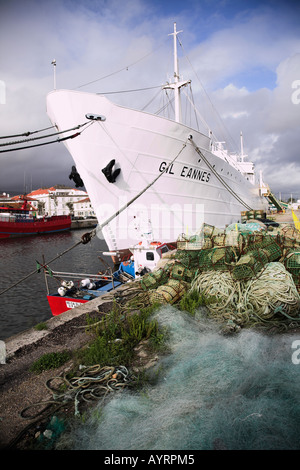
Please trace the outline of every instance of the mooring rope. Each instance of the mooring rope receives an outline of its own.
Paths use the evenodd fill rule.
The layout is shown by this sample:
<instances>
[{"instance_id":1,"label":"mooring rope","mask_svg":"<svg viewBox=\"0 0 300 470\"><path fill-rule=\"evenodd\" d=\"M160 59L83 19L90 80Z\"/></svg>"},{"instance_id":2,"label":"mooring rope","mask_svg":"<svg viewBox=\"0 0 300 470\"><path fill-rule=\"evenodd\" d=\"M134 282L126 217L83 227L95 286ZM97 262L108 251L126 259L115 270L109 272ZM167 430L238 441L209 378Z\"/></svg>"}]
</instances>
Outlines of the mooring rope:
<instances>
[{"instance_id":1,"label":"mooring rope","mask_svg":"<svg viewBox=\"0 0 300 470\"><path fill-rule=\"evenodd\" d=\"M165 168L159 175L135 196L127 203L114 214L107 219L104 223L97 225L97 227L91 232L92 236L94 236L113 220L116 217L125 210L143 194L152 186L155 184L158 179L162 177L163 174L167 172L170 167L175 161L179 156L185 148L187 144L188 138L183 144L182 148L181 148L177 154L173 159ZM102 128L106 131L104 127Z\"/></svg>"},{"instance_id":2,"label":"mooring rope","mask_svg":"<svg viewBox=\"0 0 300 470\"><path fill-rule=\"evenodd\" d=\"M15 283L7 288L0 292L0 295L4 294L6 292L12 288L16 286L33 275L39 272L40 271L40 267L38 267L33 271L31 272ZM84 242L81 240L75 243L75 244L56 256L46 263L43 264L46 265L47 265L59 258L73 249L82 243Z\"/></svg>"},{"instance_id":3,"label":"mooring rope","mask_svg":"<svg viewBox=\"0 0 300 470\"><path fill-rule=\"evenodd\" d=\"M116 217L127 208L136 200L146 191L168 170L171 165L178 157L187 145L187 141L185 141L181 149L174 158L158 176L141 191L124 206L111 216L104 222L91 231L86 233L82 235L81 239L72 246L46 263L43 263L44 266L48 265L81 244L87 244L95 236L107 225ZM6 292L30 277L35 274L39 272L40 267L39 267L12 285L0 292L0 296Z\"/></svg>"},{"instance_id":4,"label":"mooring rope","mask_svg":"<svg viewBox=\"0 0 300 470\"><path fill-rule=\"evenodd\" d=\"M195 150L201 157L212 172L231 195L233 195L236 200L242 205L249 210L253 209L238 196L238 195L225 181L218 173L208 160L203 154L200 149L195 143L191 135L189 139L193 145L195 149Z\"/></svg>"},{"instance_id":5,"label":"mooring rope","mask_svg":"<svg viewBox=\"0 0 300 470\"><path fill-rule=\"evenodd\" d=\"M87 124L91 124L89 122L85 122L85 123L79 125L72 128L66 130L53 133L37 137L33 137L28 139L24 139L16 141L10 142L1 143L0 146L0 147L12 145L16 145L22 143L38 140L43 139L57 135L65 133L78 129L87 125Z\"/></svg>"},{"instance_id":6,"label":"mooring rope","mask_svg":"<svg viewBox=\"0 0 300 470\"><path fill-rule=\"evenodd\" d=\"M54 143L58 143L63 142L67 140L75 138L82 134L80 133L82 132L76 132L76 133L66 137L60 138L47 142L25 146L24 146L17 148L8 149L4 150L0 150L0 153L5 153L14 151L25 150L31 148L43 146L48 145Z\"/></svg>"},{"instance_id":7,"label":"mooring rope","mask_svg":"<svg viewBox=\"0 0 300 470\"><path fill-rule=\"evenodd\" d=\"M48 130L56 126L53 125L43 129L32 131L28 131L20 134L5 136L0 136L0 139L15 138L15 137L28 136L32 134L33 134L45 131L46 130Z\"/></svg>"}]
</instances>

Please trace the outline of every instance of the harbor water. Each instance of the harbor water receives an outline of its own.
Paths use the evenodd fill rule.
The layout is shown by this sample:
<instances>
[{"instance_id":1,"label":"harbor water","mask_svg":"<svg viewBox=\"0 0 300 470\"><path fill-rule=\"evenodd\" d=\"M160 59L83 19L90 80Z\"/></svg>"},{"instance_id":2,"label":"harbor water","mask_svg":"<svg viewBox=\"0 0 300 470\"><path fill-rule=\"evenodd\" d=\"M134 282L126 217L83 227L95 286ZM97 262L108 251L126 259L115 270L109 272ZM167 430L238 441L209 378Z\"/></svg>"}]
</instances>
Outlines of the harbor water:
<instances>
[{"instance_id":1,"label":"harbor water","mask_svg":"<svg viewBox=\"0 0 300 470\"><path fill-rule=\"evenodd\" d=\"M0 293L12 286L35 270L37 266L36 262L43 263L43 256L46 263L74 245L81 237L85 233L92 229L88 228L60 233L0 240L0 273L1 277L0 286ZM44 274L43 271L35 274L0 295L0 340L6 339L52 317L51 311L47 299L47 292ZM105 264L97 257L99 256L113 268L111 258L102 256L102 252L107 250L107 246L104 240L96 236L86 245L81 244L50 264L50 268L55 271L74 272L93 274L106 269ZM58 283L52 279L48 277L50 292L57 292Z\"/></svg>"}]
</instances>

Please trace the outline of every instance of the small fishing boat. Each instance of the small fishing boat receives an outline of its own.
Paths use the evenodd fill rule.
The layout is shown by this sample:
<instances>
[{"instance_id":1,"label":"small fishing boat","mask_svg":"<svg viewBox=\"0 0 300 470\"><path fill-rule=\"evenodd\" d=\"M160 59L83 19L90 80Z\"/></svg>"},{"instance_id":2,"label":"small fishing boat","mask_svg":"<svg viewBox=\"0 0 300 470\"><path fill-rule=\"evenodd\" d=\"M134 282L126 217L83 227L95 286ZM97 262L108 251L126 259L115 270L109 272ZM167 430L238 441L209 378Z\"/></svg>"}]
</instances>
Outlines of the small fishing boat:
<instances>
[{"instance_id":1,"label":"small fishing boat","mask_svg":"<svg viewBox=\"0 0 300 470\"><path fill-rule=\"evenodd\" d=\"M114 273L110 267L105 272L96 274L86 274L78 273L58 272L52 271L47 265L43 266L46 279L50 276L58 281L59 285L56 293L49 293L49 288L47 282L47 299L53 316L57 316L64 312L74 308L112 291L123 284L134 280L153 270L164 254L176 247L175 245L153 241L143 241L131 248L132 256L128 259L121 262L118 269ZM111 252L107 253L103 254L111 256Z\"/></svg>"},{"instance_id":2,"label":"small fishing boat","mask_svg":"<svg viewBox=\"0 0 300 470\"><path fill-rule=\"evenodd\" d=\"M16 237L21 237L29 235L43 234L68 230L71 228L71 216L69 215L37 217L33 211L28 207L26 197L22 206L12 205L8 204L0 206L0 239L4 239Z\"/></svg>"}]
</instances>

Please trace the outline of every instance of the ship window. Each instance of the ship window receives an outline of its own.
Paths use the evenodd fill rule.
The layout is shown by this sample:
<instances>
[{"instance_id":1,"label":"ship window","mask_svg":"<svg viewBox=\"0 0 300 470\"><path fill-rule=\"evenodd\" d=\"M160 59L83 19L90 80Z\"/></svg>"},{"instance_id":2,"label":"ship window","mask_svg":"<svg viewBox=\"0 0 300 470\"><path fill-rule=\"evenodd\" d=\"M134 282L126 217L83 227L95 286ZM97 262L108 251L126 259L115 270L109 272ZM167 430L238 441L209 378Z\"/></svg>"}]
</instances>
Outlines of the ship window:
<instances>
[{"instance_id":1,"label":"ship window","mask_svg":"<svg viewBox=\"0 0 300 470\"><path fill-rule=\"evenodd\" d=\"M150 261L153 261L154 259L154 253L152 252L146 252L146 259Z\"/></svg>"}]
</instances>

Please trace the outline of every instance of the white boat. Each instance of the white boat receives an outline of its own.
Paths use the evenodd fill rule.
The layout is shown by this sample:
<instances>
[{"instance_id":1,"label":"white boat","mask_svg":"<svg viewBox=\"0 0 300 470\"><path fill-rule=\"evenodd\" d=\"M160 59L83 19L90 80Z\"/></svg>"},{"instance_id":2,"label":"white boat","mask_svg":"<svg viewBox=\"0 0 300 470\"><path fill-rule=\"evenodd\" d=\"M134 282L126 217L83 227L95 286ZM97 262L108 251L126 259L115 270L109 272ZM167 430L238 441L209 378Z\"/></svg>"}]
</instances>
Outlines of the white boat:
<instances>
[{"instance_id":1,"label":"white boat","mask_svg":"<svg viewBox=\"0 0 300 470\"><path fill-rule=\"evenodd\" d=\"M161 88L173 88L175 96L175 120L116 105L102 95L71 90L54 90L47 95L47 113L52 123L66 137L70 134L66 130L84 124L76 137L64 141L75 163L76 169L84 183L100 226L111 216L130 202L129 206L102 228L102 233L110 252L122 256L123 252L141 240L141 236L162 242L174 242L181 233L193 234L204 222L221 228L241 220L241 211L254 210L266 210L267 204L255 176L254 165L242 156L233 155L225 150L222 143L213 141L212 132L207 135L182 123L180 95L182 89L191 81L183 81L179 78L177 54L177 31L175 22L173 35L174 41L174 82Z\"/></svg>"}]
</instances>

